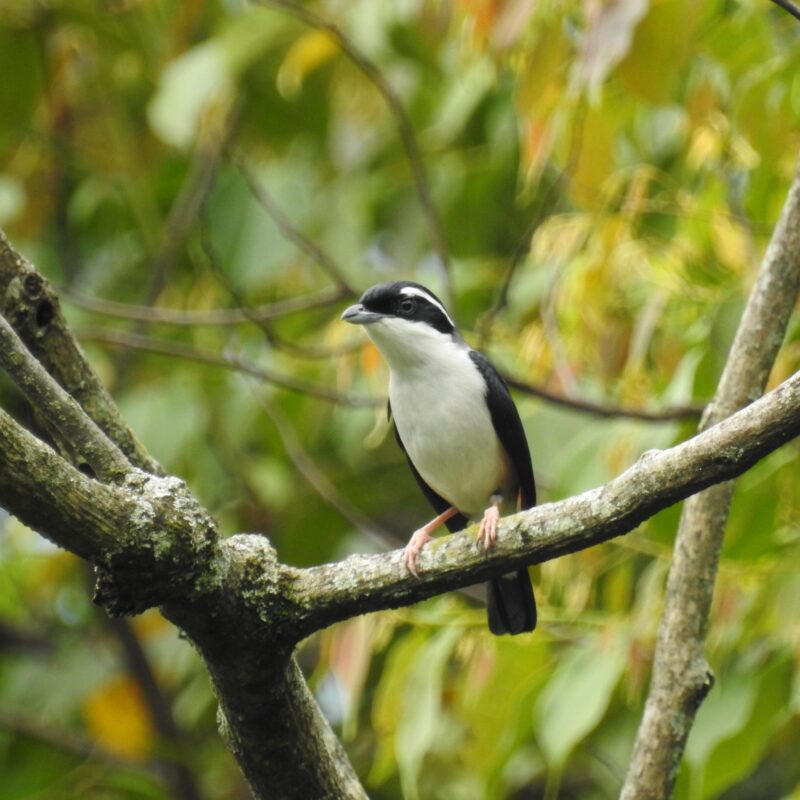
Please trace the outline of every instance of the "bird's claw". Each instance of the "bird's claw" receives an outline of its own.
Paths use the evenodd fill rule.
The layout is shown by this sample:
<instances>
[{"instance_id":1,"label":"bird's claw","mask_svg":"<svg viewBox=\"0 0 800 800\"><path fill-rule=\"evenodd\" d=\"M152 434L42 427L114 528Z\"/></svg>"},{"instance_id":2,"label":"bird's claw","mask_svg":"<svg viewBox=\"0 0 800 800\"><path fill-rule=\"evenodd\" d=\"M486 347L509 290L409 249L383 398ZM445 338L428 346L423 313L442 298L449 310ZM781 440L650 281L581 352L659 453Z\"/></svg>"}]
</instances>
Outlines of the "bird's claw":
<instances>
[{"instance_id":1,"label":"bird's claw","mask_svg":"<svg viewBox=\"0 0 800 800\"><path fill-rule=\"evenodd\" d=\"M498 521L500 517L499 509L494 504L484 511L484 514L480 524L477 536L478 542L483 544L487 551L494 545L497 539L497 535Z\"/></svg>"},{"instance_id":2,"label":"bird's claw","mask_svg":"<svg viewBox=\"0 0 800 800\"><path fill-rule=\"evenodd\" d=\"M416 568L416 559L419 554L426 543L432 538L426 529L422 528L414 532L403 552L403 560L406 567L414 577L419 578Z\"/></svg>"}]
</instances>

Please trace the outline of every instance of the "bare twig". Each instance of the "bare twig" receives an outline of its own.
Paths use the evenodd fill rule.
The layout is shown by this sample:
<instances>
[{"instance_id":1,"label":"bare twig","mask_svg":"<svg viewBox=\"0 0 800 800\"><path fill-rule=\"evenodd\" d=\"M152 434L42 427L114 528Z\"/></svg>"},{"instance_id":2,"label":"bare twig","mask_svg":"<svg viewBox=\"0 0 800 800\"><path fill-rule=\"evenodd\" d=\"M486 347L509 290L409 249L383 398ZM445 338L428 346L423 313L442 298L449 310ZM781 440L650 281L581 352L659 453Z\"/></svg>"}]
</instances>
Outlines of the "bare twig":
<instances>
[{"instance_id":1,"label":"bare twig","mask_svg":"<svg viewBox=\"0 0 800 800\"><path fill-rule=\"evenodd\" d=\"M786 11L796 19L800 20L800 9L789 0L770 0L774 3Z\"/></svg>"},{"instance_id":2,"label":"bare twig","mask_svg":"<svg viewBox=\"0 0 800 800\"><path fill-rule=\"evenodd\" d=\"M212 188L220 160L234 132L237 115L235 111L230 111L219 129L210 132L199 142L183 185L170 210L162 231L159 245L151 263L151 279L147 294L147 305L152 305L158 297L169 279L175 259Z\"/></svg>"},{"instance_id":3,"label":"bare twig","mask_svg":"<svg viewBox=\"0 0 800 800\"><path fill-rule=\"evenodd\" d=\"M258 395L259 403L267 414L277 430L287 454L294 465L320 497L365 536L379 546L382 550L388 547L396 547L403 544L398 538L364 514L344 497L317 466L313 458L309 456L289 421L277 405L267 396L262 393Z\"/></svg>"},{"instance_id":4,"label":"bare twig","mask_svg":"<svg viewBox=\"0 0 800 800\"><path fill-rule=\"evenodd\" d=\"M386 102L395 119L401 141L410 165L416 189L429 230L433 247L441 263L446 287L445 299L450 309L454 308L449 256L440 219L433 201L424 163L411 122L398 95L381 71L338 27L307 7L292 0L259 0L263 3L283 9L311 27L325 32L375 86Z\"/></svg>"},{"instance_id":5,"label":"bare twig","mask_svg":"<svg viewBox=\"0 0 800 800\"><path fill-rule=\"evenodd\" d=\"M242 154L238 153L234 156L236 165L254 197L274 221L282 236L315 261L336 283L347 295L355 296L359 293L350 285L343 271L333 258L316 243L298 229L289 219L269 192L255 176L246 159Z\"/></svg>"},{"instance_id":6,"label":"bare twig","mask_svg":"<svg viewBox=\"0 0 800 800\"><path fill-rule=\"evenodd\" d=\"M522 239L518 244L503 278L494 303L481 322L481 335L489 335L494 318L507 306L509 291L517 270L530 251L533 236L549 212L555 193L562 190L569 184L578 162L583 134L586 111L586 100L584 99L575 111L566 164L553 182L546 190L530 223Z\"/></svg>"},{"instance_id":7,"label":"bare twig","mask_svg":"<svg viewBox=\"0 0 800 800\"><path fill-rule=\"evenodd\" d=\"M599 403L560 394L536 385L524 382L505 374L505 379L509 386L519 391L539 398L556 405L606 418L621 417L654 422L665 422L695 418L699 418L703 411L704 406L699 405L679 406L672 406L657 410L636 409Z\"/></svg>"},{"instance_id":8,"label":"bare twig","mask_svg":"<svg viewBox=\"0 0 800 800\"><path fill-rule=\"evenodd\" d=\"M669 574L663 615L660 624L650 690L622 793L622 800L641 798L665 800L671 796L685 744L696 713L714 680L703 653L720 552L734 485L728 481L690 498L684 506ZM762 393L780 346L800 289L800 175L798 171L771 240L739 326L719 386L700 423L701 432L721 421Z\"/></svg>"},{"instance_id":9,"label":"bare twig","mask_svg":"<svg viewBox=\"0 0 800 800\"><path fill-rule=\"evenodd\" d=\"M357 338L339 347L326 347L302 344L287 341L277 333L271 319L254 315L238 289L221 267L222 261L210 235L210 227L204 218L200 228L200 243L203 255L210 270L222 284L239 308L250 321L262 330L269 345L274 348L298 357L314 359L335 357L359 348L363 345ZM340 300L351 295L351 289L342 283L337 291ZM295 230L299 238L325 256L324 252L302 234Z\"/></svg>"},{"instance_id":10,"label":"bare twig","mask_svg":"<svg viewBox=\"0 0 800 800\"><path fill-rule=\"evenodd\" d=\"M96 743L71 731L59 730L50 722L43 722L14 711L0 709L0 729L16 735L30 738L83 760L83 759L120 766L139 771L150 772L146 765L123 759L97 745Z\"/></svg>"},{"instance_id":11,"label":"bare twig","mask_svg":"<svg viewBox=\"0 0 800 800\"><path fill-rule=\"evenodd\" d=\"M198 348L188 345L122 331L88 327L77 330L81 341L87 341L184 359L243 373L288 390L347 406L374 406L382 404L382 399L362 395L342 394L314 384L299 380L253 363L236 355L222 355L211 350Z\"/></svg>"},{"instance_id":12,"label":"bare twig","mask_svg":"<svg viewBox=\"0 0 800 800\"><path fill-rule=\"evenodd\" d=\"M273 320L299 312L327 307L351 296L350 292L342 288L335 287L310 294L287 298L249 308L187 310L130 304L105 299L89 297L64 288L59 291L67 302L79 308L106 316L135 321L180 327L233 326L255 322Z\"/></svg>"}]
</instances>

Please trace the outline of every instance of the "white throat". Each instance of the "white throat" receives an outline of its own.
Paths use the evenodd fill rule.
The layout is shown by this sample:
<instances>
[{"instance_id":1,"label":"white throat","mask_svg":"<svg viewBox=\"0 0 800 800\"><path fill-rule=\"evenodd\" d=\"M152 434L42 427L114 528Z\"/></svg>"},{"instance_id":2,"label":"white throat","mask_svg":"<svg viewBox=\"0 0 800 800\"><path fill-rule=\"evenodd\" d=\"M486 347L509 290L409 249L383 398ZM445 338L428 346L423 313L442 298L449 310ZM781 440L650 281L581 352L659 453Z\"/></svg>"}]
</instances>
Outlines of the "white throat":
<instances>
[{"instance_id":1,"label":"white throat","mask_svg":"<svg viewBox=\"0 0 800 800\"><path fill-rule=\"evenodd\" d=\"M393 317L387 317L363 327L365 331L384 357L393 373L399 374L412 369L426 369L435 370L438 366L446 369L449 362L456 358L460 363L464 357L468 359L466 346L450 334L438 331L427 324Z\"/></svg>"}]
</instances>

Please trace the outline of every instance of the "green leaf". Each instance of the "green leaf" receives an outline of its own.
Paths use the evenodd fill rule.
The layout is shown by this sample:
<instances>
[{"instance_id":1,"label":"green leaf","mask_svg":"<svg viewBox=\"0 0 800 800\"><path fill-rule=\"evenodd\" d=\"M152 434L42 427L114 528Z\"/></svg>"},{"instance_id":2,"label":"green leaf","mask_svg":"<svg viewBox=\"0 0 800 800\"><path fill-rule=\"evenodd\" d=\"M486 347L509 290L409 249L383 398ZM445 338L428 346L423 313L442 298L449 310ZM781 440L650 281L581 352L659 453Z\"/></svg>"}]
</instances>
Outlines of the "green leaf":
<instances>
[{"instance_id":1,"label":"green leaf","mask_svg":"<svg viewBox=\"0 0 800 800\"><path fill-rule=\"evenodd\" d=\"M152 129L162 140L178 148L187 148L195 140L203 112L214 103L227 103L234 90L235 83L242 71L268 47L285 26L287 20L274 12L256 8L233 19L216 38L209 39L187 51L166 65L161 75L158 88L148 107L148 118Z\"/></svg>"},{"instance_id":2,"label":"green leaf","mask_svg":"<svg viewBox=\"0 0 800 800\"><path fill-rule=\"evenodd\" d=\"M163 70L158 89L148 108L148 120L153 131L165 142L181 149L189 147L195 139L202 113L211 103L228 97L233 92L233 85L221 47L217 41L211 40L195 47L168 64Z\"/></svg>"},{"instance_id":3,"label":"green leaf","mask_svg":"<svg viewBox=\"0 0 800 800\"><path fill-rule=\"evenodd\" d=\"M607 710L613 692L624 669L625 661L619 642L608 644L595 641L588 645L577 649L565 659L542 692L534 713L538 740L550 767L557 771L562 767L573 748L595 728Z\"/></svg>"},{"instance_id":4,"label":"green leaf","mask_svg":"<svg viewBox=\"0 0 800 800\"><path fill-rule=\"evenodd\" d=\"M737 733L743 728L749 718L756 695L757 685L755 676L747 675L730 675L718 680L701 706L687 742L685 757L689 763L698 768L702 767L717 744L724 739Z\"/></svg>"},{"instance_id":5,"label":"green leaf","mask_svg":"<svg viewBox=\"0 0 800 800\"><path fill-rule=\"evenodd\" d=\"M452 626L444 629L430 640L420 651L408 674L404 688L404 703L400 713L395 746L398 765L405 797L409 800L418 799L418 780L424 758L436 739L441 713L441 696L444 670L453 647L461 634L461 628Z\"/></svg>"},{"instance_id":6,"label":"green leaf","mask_svg":"<svg viewBox=\"0 0 800 800\"><path fill-rule=\"evenodd\" d=\"M698 766L702 776L702 791L695 796L705 798L716 798L727 788L751 773L767 749L776 731L788 718L793 672L793 660L791 654L785 652L773 657L764 669L754 675L736 676L739 680L743 679L749 682L748 692L752 698L744 724L739 725L735 733L723 739L717 738L718 743L705 763ZM705 703L698 714L698 723L705 708ZM721 694L725 697L724 686Z\"/></svg>"}]
</instances>

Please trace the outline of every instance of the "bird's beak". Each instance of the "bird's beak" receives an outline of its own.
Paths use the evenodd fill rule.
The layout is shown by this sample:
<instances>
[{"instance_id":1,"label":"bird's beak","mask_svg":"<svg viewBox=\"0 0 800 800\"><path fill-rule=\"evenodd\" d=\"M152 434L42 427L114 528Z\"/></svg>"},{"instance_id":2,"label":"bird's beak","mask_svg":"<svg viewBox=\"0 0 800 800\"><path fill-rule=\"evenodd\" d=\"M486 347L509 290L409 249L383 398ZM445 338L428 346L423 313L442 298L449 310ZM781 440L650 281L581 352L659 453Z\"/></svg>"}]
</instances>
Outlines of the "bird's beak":
<instances>
[{"instance_id":1,"label":"bird's beak","mask_svg":"<svg viewBox=\"0 0 800 800\"><path fill-rule=\"evenodd\" d=\"M382 314L366 310L361 303L349 306L342 314L341 319L350 323L364 325L373 323L383 318Z\"/></svg>"}]
</instances>

